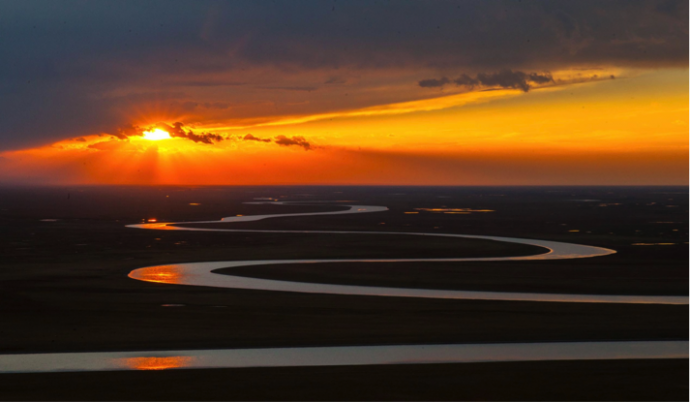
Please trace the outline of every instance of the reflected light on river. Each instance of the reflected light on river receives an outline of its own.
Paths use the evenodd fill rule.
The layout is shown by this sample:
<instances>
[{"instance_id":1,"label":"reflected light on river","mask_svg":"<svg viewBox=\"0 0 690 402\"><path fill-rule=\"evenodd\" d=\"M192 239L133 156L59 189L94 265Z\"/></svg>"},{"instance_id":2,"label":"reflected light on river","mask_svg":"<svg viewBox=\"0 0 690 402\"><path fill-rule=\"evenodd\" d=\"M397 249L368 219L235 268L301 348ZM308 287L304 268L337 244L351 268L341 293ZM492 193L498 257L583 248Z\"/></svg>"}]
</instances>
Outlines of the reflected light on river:
<instances>
[{"instance_id":1,"label":"reflected light on river","mask_svg":"<svg viewBox=\"0 0 690 402\"><path fill-rule=\"evenodd\" d=\"M187 276L179 265L171 264L173 265L167 265L157 266L149 270L141 270L135 273L130 274L130 277L140 280L152 282L174 284L183 284L185 276Z\"/></svg>"},{"instance_id":2,"label":"reflected light on river","mask_svg":"<svg viewBox=\"0 0 690 402\"><path fill-rule=\"evenodd\" d=\"M0 354L0 373L29 373L83 371L194 369L261 367L352 366L357 365L414 364L542 361L644 359L688 359L688 340L676 341L634 341L521 343L473 344L397 345L358 346L300 347L243 349L223 349L120 352L97 352L30 354Z\"/></svg>"},{"instance_id":3,"label":"reflected light on river","mask_svg":"<svg viewBox=\"0 0 690 402\"><path fill-rule=\"evenodd\" d=\"M117 359L118 364L132 370L162 370L169 369L190 367L194 359L192 356L169 356L167 357L136 357L120 359Z\"/></svg>"},{"instance_id":4,"label":"reflected light on river","mask_svg":"<svg viewBox=\"0 0 690 402\"><path fill-rule=\"evenodd\" d=\"M173 226L169 226L168 227L169 223L148 223L141 226L144 226L149 229L164 230L175 230L177 229ZM150 219L149 222L151 222ZM156 220L152 221L155 222L155 221Z\"/></svg>"}]
</instances>

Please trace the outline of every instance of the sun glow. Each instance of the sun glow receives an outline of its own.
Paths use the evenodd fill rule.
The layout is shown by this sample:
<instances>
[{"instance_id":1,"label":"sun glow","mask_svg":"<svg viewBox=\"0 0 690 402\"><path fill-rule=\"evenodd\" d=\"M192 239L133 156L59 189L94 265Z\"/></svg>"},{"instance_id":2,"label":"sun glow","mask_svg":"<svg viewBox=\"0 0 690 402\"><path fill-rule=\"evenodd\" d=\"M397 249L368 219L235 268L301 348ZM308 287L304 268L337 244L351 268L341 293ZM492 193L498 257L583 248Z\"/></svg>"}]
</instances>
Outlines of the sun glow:
<instances>
[{"instance_id":1,"label":"sun glow","mask_svg":"<svg viewBox=\"0 0 690 402\"><path fill-rule=\"evenodd\" d=\"M156 128L156 129L149 131L144 131L143 134L143 138L147 140L155 141L167 139L170 139L171 137L169 133L163 130Z\"/></svg>"},{"instance_id":2,"label":"sun glow","mask_svg":"<svg viewBox=\"0 0 690 402\"><path fill-rule=\"evenodd\" d=\"M361 184L485 185L570 183L585 184L666 184L687 183L688 143L688 91L677 82L687 82L687 72L648 73L627 79L612 79L555 88L538 88L509 97L459 107L429 108L391 115L348 116L299 124L253 127L252 131L213 126L194 126L195 135L164 122L178 118L133 116L131 126L138 128L123 136L101 133L71 138L33 148L0 152L0 182L24 182L74 184L200 185ZM301 135L315 145L309 151L284 140ZM418 211L410 208L409 212L475 214L485 212L468 210ZM141 222L150 225L160 225L160 229L176 230L165 223ZM221 140L207 138L207 132L224 134ZM148 127L147 132L137 131L139 127Z\"/></svg>"}]
</instances>

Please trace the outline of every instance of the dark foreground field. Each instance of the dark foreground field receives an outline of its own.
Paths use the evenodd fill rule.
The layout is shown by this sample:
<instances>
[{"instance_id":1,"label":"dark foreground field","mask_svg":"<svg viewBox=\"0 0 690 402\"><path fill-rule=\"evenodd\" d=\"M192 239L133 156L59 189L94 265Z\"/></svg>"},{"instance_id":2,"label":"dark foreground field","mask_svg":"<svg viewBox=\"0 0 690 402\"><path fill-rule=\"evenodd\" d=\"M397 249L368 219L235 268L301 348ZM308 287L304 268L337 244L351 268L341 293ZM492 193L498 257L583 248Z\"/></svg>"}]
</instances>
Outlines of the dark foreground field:
<instances>
[{"instance_id":1,"label":"dark foreground field","mask_svg":"<svg viewBox=\"0 0 690 402\"><path fill-rule=\"evenodd\" d=\"M205 400L544 400L624 400L628 401L683 400L688 393L688 365L686 360L664 360L652 361L633 360L629 361L595 361L457 364L282 368L267 368L88 373L58 373L36 376L24 374L11 374L1 379L3 398L13 400L41 400L46 398L60 400L197 400L201 397Z\"/></svg>"},{"instance_id":2,"label":"dark foreground field","mask_svg":"<svg viewBox=\"0 0 690 402\"><path fill-rule=\"evenodd\" d=\"M232 228L266 228L429 232L498 235L567 241L616 249L619 254L586 260L524 263L324 264L232 269L231 274L291 280L383 286L544 292L688 295L688 188L217 188L87 188L0 188L0 353L19 353L112 350L151 350L290 346L581 340L641 340L688 339L688 306L489 302L293 294L152 284L126 278L132 268L178 262L280 258L445 257L523 255L541 252L534 247L484 241L418 238L409 236L305 235L142 231L123 227L149 218L172 221L217 219L223 216L337 210L338 206L293 206L245 205L240 202L267 197L299 201L352 200L362 204L389 206L389 212L357 215L287 218L233 225ZM185 370L145 372L26 374L0 375L0 399L36 399L580 399L659 400L688 399L688 360L652 361L552 362L269 369ZM494 211L455 215L416 209L463 208Z\"/></svg>"}]
</instances>

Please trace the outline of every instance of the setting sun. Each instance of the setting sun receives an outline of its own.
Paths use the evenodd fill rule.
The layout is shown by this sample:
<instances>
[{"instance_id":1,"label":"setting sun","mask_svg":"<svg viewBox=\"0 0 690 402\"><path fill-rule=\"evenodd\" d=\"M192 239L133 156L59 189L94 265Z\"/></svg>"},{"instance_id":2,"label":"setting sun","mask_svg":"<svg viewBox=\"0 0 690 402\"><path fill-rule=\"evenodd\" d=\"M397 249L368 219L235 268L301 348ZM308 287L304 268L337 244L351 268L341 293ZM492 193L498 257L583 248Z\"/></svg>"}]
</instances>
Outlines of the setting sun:
<instances>
[{"instance_id":1,"label":"setting sun","mask_svg":"<svg viewBox=\"0 0 690 402\"><path fill-rule=\"evenodd\" d=\"M171 137L169 133L163 130L156 128L156 129L149 131L144 131L143 134L143 138L147 140L157 141L159 140L170 139Z\"/></svg>"}]
</instances>

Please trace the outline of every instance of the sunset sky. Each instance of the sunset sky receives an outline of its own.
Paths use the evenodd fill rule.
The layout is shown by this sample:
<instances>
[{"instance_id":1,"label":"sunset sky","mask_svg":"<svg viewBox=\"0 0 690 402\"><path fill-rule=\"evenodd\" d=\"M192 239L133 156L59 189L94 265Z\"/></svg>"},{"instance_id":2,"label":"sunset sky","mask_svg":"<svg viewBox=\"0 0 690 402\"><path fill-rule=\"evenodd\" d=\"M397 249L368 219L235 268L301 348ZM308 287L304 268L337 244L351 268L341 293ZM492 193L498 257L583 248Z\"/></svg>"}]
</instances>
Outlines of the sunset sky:
<instances>
[{"instance_id":1,"label":"sunset sky","mask_svg":"<svg viewBox=\"0 0 690 402\"><path fill-rule=\"evenodd\" d=\"M554 1L371 1L46 1L0 2L0 181L4 184L334 184L485 185L688 184L688 1Z\"/></svg>"}]
</instances>

